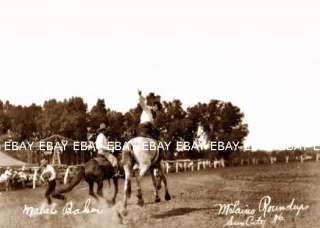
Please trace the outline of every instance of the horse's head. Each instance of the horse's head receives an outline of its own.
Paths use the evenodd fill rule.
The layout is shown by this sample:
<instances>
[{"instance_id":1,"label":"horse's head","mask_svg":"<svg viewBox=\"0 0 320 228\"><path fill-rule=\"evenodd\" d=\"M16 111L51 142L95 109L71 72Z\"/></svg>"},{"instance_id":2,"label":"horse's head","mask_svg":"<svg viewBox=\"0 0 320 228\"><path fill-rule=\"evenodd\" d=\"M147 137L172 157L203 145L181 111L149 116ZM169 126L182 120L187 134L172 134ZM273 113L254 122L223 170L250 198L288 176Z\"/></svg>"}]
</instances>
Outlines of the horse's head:
<instances>
[{"instance_id":1,"label":"horse's head","mask_svg":"<svg viewBox=\"0 0 320 228\"><path fill-rule=\"evenodd\" d=\"M155 179L156 188L159 190L161 189L162 176L158 168L157 168L153 170Z\"/></svg>"}]
</instances>

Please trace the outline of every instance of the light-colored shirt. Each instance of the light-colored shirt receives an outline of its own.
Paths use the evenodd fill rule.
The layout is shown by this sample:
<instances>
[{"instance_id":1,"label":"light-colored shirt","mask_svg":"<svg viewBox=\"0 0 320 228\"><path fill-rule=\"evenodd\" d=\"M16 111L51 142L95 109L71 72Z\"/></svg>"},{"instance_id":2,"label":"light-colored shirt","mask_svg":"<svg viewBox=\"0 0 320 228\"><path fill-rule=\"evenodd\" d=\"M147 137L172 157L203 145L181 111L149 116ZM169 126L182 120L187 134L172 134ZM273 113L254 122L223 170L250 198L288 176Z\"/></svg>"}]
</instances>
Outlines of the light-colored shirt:
<instances>
[{"instance_id":1,"label":"light-colored shirt","mask_svg":"<svg viewBox=\"0 0 320 228\"><path fill-rule=\"evenodd\" d=\"M18 173L18 177L21 179L26 180L27 178L26 172L25 174L23 171L21 171Z\"/></svg>"},{"instance_id":2,"label":"light-colored shirt","mask_svg":"<svg viewBox=\"0 0 320 228\"><path fill-rule=\"evenodd\" d=\"M98 154L103 154L105 150L106 151L109 150L108 143L108 141L106 137L103 133L99 133L96 139L95 145L96 143L96 149L98 152Z\"/></svg>"},{"instance_id":3,"label":"light-colored shirt","mask_svg":"<svg viewBox=\"0 0 320 228\"><path fill-rule=\"evenodd\" d=\"M140 96L139 99L139 103L142 109L143 109L142 113L140 117L140 123L144 123L149 122L154 123L154 120L152 112L151 107L149 107L146 103L146 99L142 96Z\"/></svg>"},{"instance_id":4,"label":"light-colored shirt","mask_svg":"<svg viewBox=\"0 0 320 228\"><path fill-rule=\"evenodd\" d=\"M12 175L11 171L7 170L4 172L5 175L10 176Z\"/></svg>"},{"instance_id":5,"label":"light-colored shirt","mask_svg":"<svg viewBox=\"0 0 320 228\"><path fill-rule=\"evenodd\" d=\"M44 181L43 177L45 174L49 174L50 178L49 177L49 181L53 181L56 177L56 173L53 167L54 166L52 166L48 164L43 170L41 175L40 178L40 179Z\"/></svg>"},{"instance_id":6,"label":"light-colored shirt","mask_svg":"<svg viewBox=\"0 0 320 228\"><path fill-rule=\"evenodd\" d=\"M1 174L0 178L0 182L3 182L8 180L12 175L12 173L8 170L7 170L2 174Z\"/></svg>"}]
</instances>

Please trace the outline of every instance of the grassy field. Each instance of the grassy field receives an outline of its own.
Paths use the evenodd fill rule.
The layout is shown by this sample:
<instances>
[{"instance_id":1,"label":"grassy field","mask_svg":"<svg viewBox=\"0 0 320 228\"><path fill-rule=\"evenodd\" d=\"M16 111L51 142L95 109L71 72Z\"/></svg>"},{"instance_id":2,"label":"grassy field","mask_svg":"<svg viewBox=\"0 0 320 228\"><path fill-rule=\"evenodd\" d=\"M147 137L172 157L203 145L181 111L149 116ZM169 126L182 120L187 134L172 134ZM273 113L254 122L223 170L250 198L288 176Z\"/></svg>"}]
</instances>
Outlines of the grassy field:
<instances>
[{"instance_id":1,"label":"grassy field","mask_svg":"<svg viewBox=\"0 0 320 228\"><path fill-rule=\"evenodd\" d=\"M260 222L265 220L265 224L250 225L246 227L286 227L307 228L320 227L319 217L320 213L320 163L310 162L302 164L296 163L260 166L238 167L230 167L223 169L214 169L168 175L169 189L173 199L168 202L163 201L155 205L154 201L150 177L146 177L142 184L146 205L142 207L137 206L135 195L130 199L128 207L128 215L122 218L118 216L118 211L121 207L123 180L120 181L120 193L115 207L109 207L102 198L98 202L92 200L91 206L102 210L102 214L63 215L62 211L66 202L55 201L54 209L58 211L56 215L42 215L31 218L22 213L25 205L35 207L46 206L43 196L45 190L41 188L34 190L29 189L9 192L1 192L0 197L0 227L109 227L130 227L134 228L151 227L155 228L162 227L223 227L230 222L232 215L224 213L219 214L219 204L225 204L239 202L239 207L245 209L256 210L252 218L256 219L262 216ZM270 196L273 206L287 206L294 198L294 205L309 207L297 215L295 210L279 212L269 212L264 218L258 208L260 200L266 196ZM86 183L82 183L69 193L67 202L73 202L75 208L82 208L88 197ZM251 216L234 214L234 221L237 225L224 227L244 227L242 223ZM112 190L106 182L104 194L107 198L111 197ZM273 224L272 221L276 215L281 215L284 220ZM133 190L135 190L135 182L133 182ZM163 191L161 195L163 200Z\"/></svg>"}]
</instances>

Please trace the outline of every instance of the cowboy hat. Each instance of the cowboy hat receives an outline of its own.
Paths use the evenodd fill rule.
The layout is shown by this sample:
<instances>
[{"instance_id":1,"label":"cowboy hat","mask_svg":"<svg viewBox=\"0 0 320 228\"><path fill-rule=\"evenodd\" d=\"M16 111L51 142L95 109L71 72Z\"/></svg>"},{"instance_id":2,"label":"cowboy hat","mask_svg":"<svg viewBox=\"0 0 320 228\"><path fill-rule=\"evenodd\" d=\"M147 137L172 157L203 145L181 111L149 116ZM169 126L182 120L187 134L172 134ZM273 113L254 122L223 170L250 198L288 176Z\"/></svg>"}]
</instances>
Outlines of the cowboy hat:
<instances>
[{"instance_id":1,"label":"cowboy hat","mask_svg":"<svg viewBox=\"0 0 320 228\"><path fill-rule=\"evenodd\" d=\"M162 107L161 102L161 98L158 94L157 97L152 91L147 97L147 105L152 106L156 106L154 105L158 106L158 109L161 109Z\"/></svg>"},{"instance_id":2,"label":"cowboy hat","mask_svg":"<svg viewBox=\"0 0 320 228\"><path fill-rule=\"evenodd\" d=\"M152 106L153 106L153 104L156 99L156 97L154 93L152 92L150 93L149 94L146 98L147 104L147 105Z\"/></svg>"},{"instance_id":3,"label":"cowboy hat","mask_svg":"<svg viewBox=\"0 0 320 228\"><path fill-rule=\"evenodd\" d=\"M98 127L97 132L99 132L103 130L107 130L106 124L105 123L101 123L99 129Z\"/></svg>"}]
</instances>

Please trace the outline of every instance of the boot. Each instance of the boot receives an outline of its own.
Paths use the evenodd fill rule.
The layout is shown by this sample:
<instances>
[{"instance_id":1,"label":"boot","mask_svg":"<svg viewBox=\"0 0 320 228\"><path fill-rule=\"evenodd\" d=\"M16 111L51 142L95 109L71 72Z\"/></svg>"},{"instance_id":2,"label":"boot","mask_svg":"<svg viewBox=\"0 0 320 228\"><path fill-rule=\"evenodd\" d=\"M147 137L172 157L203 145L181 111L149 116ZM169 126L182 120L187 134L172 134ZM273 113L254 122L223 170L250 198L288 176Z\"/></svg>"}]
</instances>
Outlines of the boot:
<instances>
[{"instance_id":1,"label":"boot","mask_svg":"<svg viewBox=\"0 0 320 228\"><path fill-rule=\"evenodd\" d=\"M47 197L47 202L50 206L52 203L51 197Z\"/></svg>"}]
</instances>

